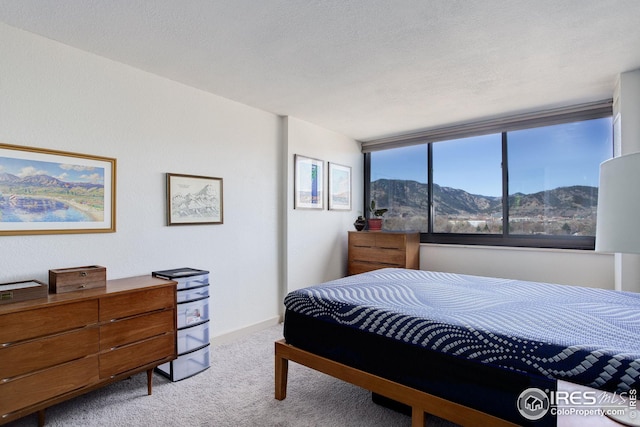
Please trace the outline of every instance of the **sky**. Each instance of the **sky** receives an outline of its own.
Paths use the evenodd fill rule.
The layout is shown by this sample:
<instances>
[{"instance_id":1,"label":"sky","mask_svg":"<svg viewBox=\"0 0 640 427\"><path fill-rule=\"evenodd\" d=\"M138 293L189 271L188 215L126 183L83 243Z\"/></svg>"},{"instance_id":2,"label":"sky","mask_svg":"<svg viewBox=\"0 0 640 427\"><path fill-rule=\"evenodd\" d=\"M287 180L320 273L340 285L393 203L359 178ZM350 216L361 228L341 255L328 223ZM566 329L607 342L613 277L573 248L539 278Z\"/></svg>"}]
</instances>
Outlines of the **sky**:
<instances>
[{"instance_id":1,"label":"sky","mask_svg":"<svg viewBox=\"0 0 640 427\"><path fill-rule=\"evenodd\" d=\"M509 194L520 192L527 194L559 187L577 185L598 186L600 163L612 157L613 149L611 117L579 122L508 132ZM501 133L438 143L433 144L434 166L434 182L438 185L462 189L472 194L501 196ZM371 181L385 178L413 180L427 183L427 144L396 149L373 152L371 159Z\"/></svg>"},{"instance_id":2,"label":"sky","mask_svg":"<svg viewBox=\"0 0 640 427\"><path fill-rule=\"evenodd\" d=\"M104 184L104 169L87 165L51 162L0 156L0 173L8 173L22 178L33 175L46 175L54 177L65 182L79 182Z\"/></svg>"}]
</instances>

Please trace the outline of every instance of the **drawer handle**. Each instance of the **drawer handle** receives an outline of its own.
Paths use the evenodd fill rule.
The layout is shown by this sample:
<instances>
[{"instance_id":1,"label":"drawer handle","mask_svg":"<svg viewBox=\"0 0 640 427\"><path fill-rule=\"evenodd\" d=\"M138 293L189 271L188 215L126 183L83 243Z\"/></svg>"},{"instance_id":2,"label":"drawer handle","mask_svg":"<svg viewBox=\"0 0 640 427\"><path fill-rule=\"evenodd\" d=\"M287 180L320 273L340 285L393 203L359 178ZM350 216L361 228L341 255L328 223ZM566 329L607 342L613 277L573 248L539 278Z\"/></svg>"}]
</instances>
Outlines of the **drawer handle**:
<instances>
[{"instance_id":1,"label":"drawer handle","mask_svg":"<svg viewBox=\"0 0 640 427\"><path fill-rule=\"evenodd\" d=\"M82 277L86 277L87 276L87 272L83 272L85 271L81 272L80 274Z\"/></svg>"},{"instance_id":2,"label":"drawer handle","mask_svg":"<svg viewBox=\"0 0 640 427\"><path fill-rule=\"evenodd\" d=\"M86 284L83 284L79 286L78 289L82 289L86 288Z\"/></svg>"}]
</instances>

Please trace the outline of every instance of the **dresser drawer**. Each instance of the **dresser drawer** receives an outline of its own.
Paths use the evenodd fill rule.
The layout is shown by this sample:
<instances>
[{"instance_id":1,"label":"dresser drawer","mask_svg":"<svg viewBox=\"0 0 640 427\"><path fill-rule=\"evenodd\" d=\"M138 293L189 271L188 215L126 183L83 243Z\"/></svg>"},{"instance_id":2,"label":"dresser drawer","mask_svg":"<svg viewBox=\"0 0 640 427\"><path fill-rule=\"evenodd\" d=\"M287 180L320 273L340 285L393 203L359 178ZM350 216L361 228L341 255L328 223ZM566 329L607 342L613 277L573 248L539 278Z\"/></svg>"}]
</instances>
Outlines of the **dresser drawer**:
<instances>
[{"instance_id":1,"label":"dresser drawer","mask_svg":"<svg viewBox=\"0 0 640 427\"><path fill-rule=\"evenodd\" d=\"M0 383L0 418L4 415L43 401L80 388L87 385L98 381L98 359L95 355L60 365L32 374L17 378L11 381Z\"/></svg>"},{"instance_id":2,"label":"dresser drawer","mask_svg":"<svg viewBox=\"0 0 640 427\"><path fill-rule=\"evenodd\" d=\"M380 264L384 267L404 267L406 258L405 250L361 247L353 247L349 255L349 260L352 262L360 262L364 261L372 263Z\"/></svg>"},{"instance_id":3,"label":"dresser drawer","mask_svg":"<svg viewBox=\"0 0 640 427\"><path fill-rule=\"evenodd\" d=\"M24 340L74 329L97 323L98 319L98 300L89 300L87 301L77 302L0 315L0 344Z\"/></svg>"},{"instance_id":4,"label":"dresser drawer","mask_svg":"<svg viewBox=\"0 0 640 427\"><path fill-rule=\"evenodd\" d=\"M35 341L30 341L6 347L0 349L0 361L11 361L11 363L0 363L0 381L46 368L83 357L98 352L99 328L95 326L66 333L55 335Z\"/></svg>"},{"instance_id":5,"label":"dresser drawer","mask_svg":"<svg viewBox=\"0 0 640 427\"><path fill-rule=\"evenodd\" d=\"M132 317L121 320L117 320L101 326L100 331L100 349L105 350L121 346L152 337L164 334L175 330L175 314L174 310L167 310L159 312Z\"/></svg>"},{"instance_id":6,"label":"dresser drawer","mask_svg":"<svg viewBox=\"0 0 640 427\"><path fill-rule=\"evenodd\" d=\"M353 262L349 263L348 270L348 275L353 275L362 273L379 269L383 268L385 267L378 265L380 264L364 263Z\"/></svg>"},{"instance_id":7,"label":"dresser drawer","mask_svg":"<svg viewBox=\"0 0 640 427\"><path fill-rule=\"evenodd\" d=\"M404 251L406 247L406 235L402 234L377 233L374 237L375 237L375 246L379 248L390 249L396 249Z\"/></svg>"},{"instance_id":8,"label":"dresser drawer","mask_svg":"<svg viewBox=\"0 0 640 427\"><path fill-rule=\"evenodd\" d=\"M349 244L353 247L360 247L392 248L404 250L406 246L406 235L402 233L370 232L353 232L349 234Z\"/></svg>"},{"instance_id":9,"label":"dresser drawer","mask_svg":"<svg viewBox=\"0 0 640 427\"><path fill-rule=\"evenodd\" d=\"M129 292L100 299L100 321L106 321L135 315L167 308L172 308L176 300L176 293L174 286L167 286L135 292Z\"/></svg>"},{"instance_id":10,"label":"dresser drawer","mask_svg":"<svg viewBox=\"0 0 640 427\"><path fill-rule=\"evenodd\" d=\"M378 247L389 248L404 249L406 245L406 235L402 233L372 232L353 232L349 234L349 241L350 245L357 246Z\"/></svg>"},{"instance_id":11,"label":"dresser drawer","mask_svg":"<svg viewBox=\"0 0 640 427\"><path fill-rule=\"evenodd\" d=\"M176 358L176 337L175 333L167 333L164 335L114 349L105 351L100 354L100 378L107 378L159 361L163 361L168 358Z\"/></svg>"},{"instance_id":12,"label":"dresser drawer","mask_svg":"<svg viewBox=\"0 0 640 427\"><path fill-rule=\"evenodd\" d=\"M405 268L402 266L398 267L398 266L382 264L381 263L363 262L356 262L358 261L349 263L348 272L349 276L350 275L362 273L370 271L377 270L385 268Z\"/></svg>"},{"instance_id":13,"label":"dresser drawer","mask_svg":"<svg viewBox=\"0 0 640 427\"><path fill-rule=\"evenodd\" d=\"M348 238L350 247L358 246L371 247L375 246L375 233L357 232L350 232Z\"/></svg>"}]
</instances>

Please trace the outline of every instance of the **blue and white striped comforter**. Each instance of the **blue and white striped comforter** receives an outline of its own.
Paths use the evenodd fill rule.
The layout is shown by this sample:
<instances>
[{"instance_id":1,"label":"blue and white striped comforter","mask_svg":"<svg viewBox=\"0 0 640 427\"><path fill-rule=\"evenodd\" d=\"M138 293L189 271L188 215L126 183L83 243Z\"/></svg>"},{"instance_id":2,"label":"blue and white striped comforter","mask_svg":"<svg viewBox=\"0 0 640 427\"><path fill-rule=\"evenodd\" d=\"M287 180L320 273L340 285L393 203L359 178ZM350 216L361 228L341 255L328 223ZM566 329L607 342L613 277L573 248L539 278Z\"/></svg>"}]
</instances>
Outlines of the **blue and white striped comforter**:
<instances>
[{"instance_id":1,"label":"blue and white striped comforter","mask_svg":"<svg viewBox=\"0 0 640 427\"><path fill-rule=\"evenodd\" d=\"M640 294L562 285L403 269L384 269L344 278L291 292L285 297L285 305L288 310L452 355L515 370L535 373L550 378L562 379L610 391L623 391L640 387Z\"/></svg>"}]
</instances>

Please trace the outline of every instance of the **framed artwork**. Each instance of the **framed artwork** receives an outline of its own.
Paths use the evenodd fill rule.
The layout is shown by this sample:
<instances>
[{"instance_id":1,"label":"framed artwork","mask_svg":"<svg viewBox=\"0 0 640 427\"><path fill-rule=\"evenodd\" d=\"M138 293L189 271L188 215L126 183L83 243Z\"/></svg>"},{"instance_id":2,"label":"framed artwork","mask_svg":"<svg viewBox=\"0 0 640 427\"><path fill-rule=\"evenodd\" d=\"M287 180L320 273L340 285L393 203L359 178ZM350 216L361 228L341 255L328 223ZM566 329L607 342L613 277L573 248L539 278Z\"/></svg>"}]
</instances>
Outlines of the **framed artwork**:
<instances>
[{"instance_id":1,"label":"framed artwork","mask_svg":"<svg viewBox=\"0 0 640 427\"><path fill-rule=\"evenodd\" d=\"M223 224L223 178L168 173L166 176L167 180L167 225Z\"/></svg>"},{"instance_id":2,"label":"framed artwork","mask_svg":"<svg viewBox=\"0 0 640 427\"><path fill-rule=\"evenodd\" d=\"M116 232L116 159L96 156L22 146L0 144L0 235L55 234Z\"/></svg>"},{"instance_id":3,"label":"framed artwork","mask_svg":"<svg viewBox=\"0 0 640 427\"><path fill-rule=\"evenodd\" d=\"M294 157L294 209L323 209L323 194L324 161L307 157L296 154Z\"/></svg>"},{"instance_id":4,"label":"framed artwork","mask_svg":"<svg viewBox=\"0 0 640 427\"><path fill-rule=\"evenodd\" d=\"M328 209L331 210L351 210L351 167L341 165L329 162L328 167L329 186Z\"/></svg>"}]
</instances>

